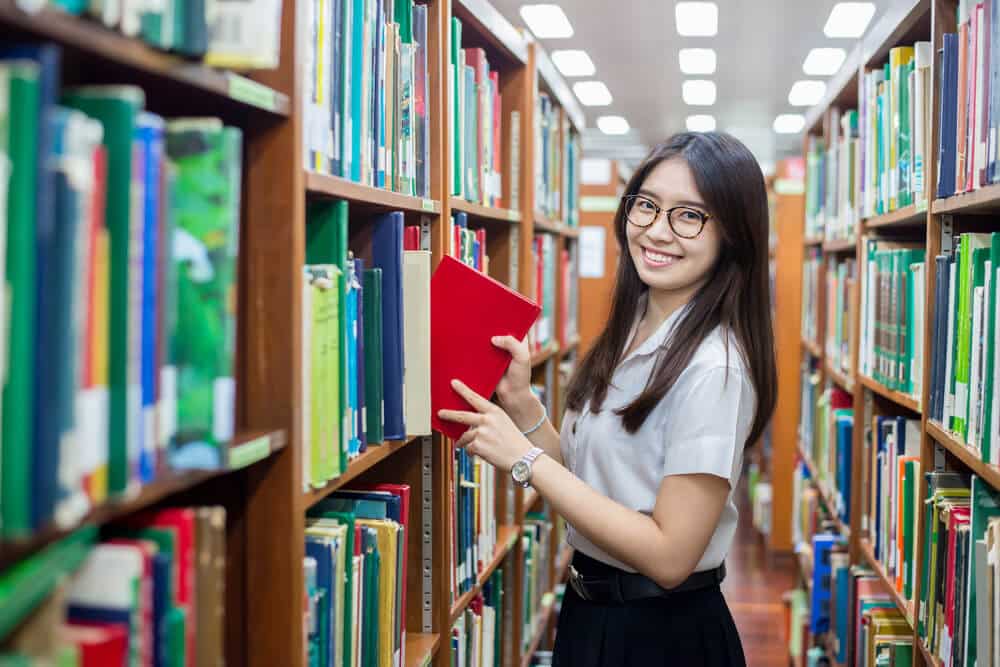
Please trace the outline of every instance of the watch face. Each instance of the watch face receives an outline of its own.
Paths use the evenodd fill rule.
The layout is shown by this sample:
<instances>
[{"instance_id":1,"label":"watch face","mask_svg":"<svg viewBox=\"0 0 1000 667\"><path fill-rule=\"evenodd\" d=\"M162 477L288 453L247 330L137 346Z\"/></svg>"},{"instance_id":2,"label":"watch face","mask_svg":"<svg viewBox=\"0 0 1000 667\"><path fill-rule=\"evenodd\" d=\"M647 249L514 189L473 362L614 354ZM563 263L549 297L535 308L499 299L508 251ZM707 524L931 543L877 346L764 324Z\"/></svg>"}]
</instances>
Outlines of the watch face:
<instances>
[{"instance_id":1,"label":"watch face","mask_svg":"<svg viewBox=\"0 0 1000 667\"><path fill-rule=\"evenodd\" d=\"M530 467L525 461L518 461L513 464L511 471L512 476L515 481L520 484L524 484L527 482L530 472Z\"/></svg>"}]
</instances>

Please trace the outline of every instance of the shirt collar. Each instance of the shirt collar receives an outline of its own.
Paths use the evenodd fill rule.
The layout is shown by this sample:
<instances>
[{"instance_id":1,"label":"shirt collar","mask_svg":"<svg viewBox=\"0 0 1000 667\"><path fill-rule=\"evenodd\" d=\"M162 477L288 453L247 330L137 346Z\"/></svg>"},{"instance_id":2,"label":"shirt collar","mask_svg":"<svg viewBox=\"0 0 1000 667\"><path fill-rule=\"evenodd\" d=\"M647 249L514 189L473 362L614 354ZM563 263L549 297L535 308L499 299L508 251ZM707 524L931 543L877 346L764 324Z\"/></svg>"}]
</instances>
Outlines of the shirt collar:
<instances>
[{"instance_id":1,"label":"shirt collar","mask_svg":"<svg viewBox=\"0 0 1000 667\"><path fill-rule=\"evenodd\" d=\"M624 359L623 363L636 356L645 356L655 353L665 343L684 312L689 308L690 304L686 304L673 312L665 319L652 335ZM648 290L640 298L637 317L633 324L625 346L626 350L630 346L648 304Z\"/></svg>"}]
</instances>

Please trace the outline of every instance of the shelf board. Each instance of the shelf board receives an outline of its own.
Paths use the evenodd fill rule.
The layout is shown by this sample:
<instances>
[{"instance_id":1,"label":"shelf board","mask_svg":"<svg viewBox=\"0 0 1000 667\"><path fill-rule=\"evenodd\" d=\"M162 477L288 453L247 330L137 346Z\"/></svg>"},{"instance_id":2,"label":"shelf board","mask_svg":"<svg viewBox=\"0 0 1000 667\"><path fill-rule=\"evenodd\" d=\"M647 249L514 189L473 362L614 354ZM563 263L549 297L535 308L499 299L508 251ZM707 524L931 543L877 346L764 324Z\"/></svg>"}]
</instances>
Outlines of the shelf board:
<instances>
[{"instance_id":1,"label":"shelf board","mask_svg":"<svg viewBox=\"0 0 1000 667\"><path fill-rule=\"evenodd\" d=\"M579 227L572 227L567 225L563 225L561 231L562 235L567 238L578 239L580 235Z\"/></svg>"},{"instance_id":2,"label":"shelf board","mask_svg":"<svg viewBox=\"0 0 1000 667\"><path fill-rule=\"evenodd\" d=\"M407 632L406 635L405 667L430 667L437 652L439 645L439 641L440 635L436 634L413 633Z\"/></svg>"},{"instance_id":3,"label":"shelf board","mask_svg":"<svg viewBox=\"0 0 1000 667\"><path fill-rule=\"evenodd\" d=\"M853 393L854 387L854 380L847 375L833 367L827 360L824 365L825 371L826 373L834 382L836 384L849 393Z\"/></svg>"},{"instance_id":4,"label":"shelf board","mask_svg":"<svg viewBox=\"0 0 1000 667\"><path fill-rule=\"evenodd\" d=\"M955 213L982 213L1000 211L1000 185L995 184L965 193L957 194L947 198L934 200L931 207L934 214Z\"/></svg>"},{"instance_id":5,"label":"shelf board","mask_svg":"<svg viewBox=\"0 0 1000 667\"><path fill-rule=\"evenodd\" d=\"M451 209L464 212L471 217L485 221L509 223L517 224L521 222L522 217L519 211L512 209L508 209L485 206L481 204L467 201L457 197L451 197L449 201L449 205Z\"/></svg>"},{"instance_id":6,"label":"shelf board","mask_svg":"<svg viewBox=\"0 0 1000 667\"><path fill-rule=\"evenodd\" d=\"M344 199L354 204L389 210L399 210L430 214L441 214L441 205L439 201L406 195L383 189L361 184L339 177L314 173L306 171L305 176L307 194Z\"/></svg>"},{"instance_id":7,"label":"shelf board","mask_svg":"<svg viewBox=\"0 0 1000 667\"><path fill-rule=\"evenodd\" d=\"M804 462L810 474L810 481L820 495L829 516L836 523L838 531L844 539L849 539L850 535L850 527L844 524L839 516L834 513L834 504L829 490L820 482L817 467L800 441L798 447L798 453L800 457Z\"/></svg>"},{"instance_id":8,"label":"shelf board","mask_svg":"<svg viewBox=\"0 0 1000 667\"><path fill-rule=\"evenodd\" d=\"M863 538L860 542L860 547L863 554L869 565L876 573L881 580L899 610L903 615L910 626L912 627L914 622L911 606L896 589L894 584L889 579L881 564L876 558L870 541Z\"/></svg>"},{"instance_id":9,"label":"shelf board","mask_svg":"<svg viewBox=\"0 0 1000 667\"><path fill-rule=\"evenodd\" d=\"M820 359L823 355L821 346L817 343L803 338L802 343L803 348L813 356Z\"/></svg>"},{"instance_id":10,"label":"shelf board","mask_svg":"<svg viewBox=\"0 0 1000 667\"><path fill-rule=\"evenodd\" d=\"M540 366L558 354L560 350L558 344L553 341L545 348L537 352L532 353L531 364L533 368Z\"/></svg>"},{"instance_id":11,"label":"shelf board","mask_svg":"<svg viewBox=\"0 0 1000 667\"><path fill-rule=\"evenodd\" d=\"M888 400L917 414L921 414L921 407L918 399L890 389L870 378L859 373L858 378L862 385L877 394Z\"/></svg>"},{"instance_id":12,"label":"shelf board","mask_svg":"<svg viewBox=\"0 0 1000 667\"><path fill-rule=\"evenodd\" d=\"M925 667L941 667L942 663L936 656L932 654L924 639L917 637L916 642L924 659Z\"/></svg>"},{"instance_id":13,"label":"shelf board","mask_svg":"<svg viewBox=\"0 0 1000 667\"><path fill-rule=\"evenodd\" d=\"M267 452L264 456L254 457L252 461L240 461L242 465L211 470L167 471L132 495L110 499L94 508L79 522L69 526L48 526L33 536L22 540L0 543L0 571L64 537L81 527L91 525L100 526L154 506L172 496L191 489L208 480L223 476L258 461L283 448L287 442L284 430L271 432L263 431L240 433L231 444L231 451L246 445L252 446L256 452Z\"/></svg>"},{"instance_id":14,"label":"shelf board","mask_svg":"<svg viewBox=\"0 0 1000 667\"><path fill-rule=\"evenodd\" d=\"M322 487L309 490L305 492L305 509L309 509L324 499L333 492L344 487L345 485L404 447L419 440L422 436L413 436L401 441L397 440L389 441L376 445L369 445L365 452L350 462L347 469L344 473L328 482Z\"/></svg>"},{"instance_id":15,"label":"shelf board","mask_svg":"<svg viewBox=\"0 0 1000 667\"><path fill-rule=\"evenodd\" d=\"M476 583L472 588L461 595L452 606L450 616L450 625L454 624L465 610L473 598L477 595L493 573L501 564L514 545L521 531L520 526L516 525L502 525L497 528L497 545L492 559L478 576Z\"/></svg>"},{"instance_id":16,"label":"shelf board","mask_svg":"<svg viewBox=\"0 0 1000 667\"><path fill-rule=\"evenodd\" d=\"M926 222L926 205L918 209L915 205L910 205L887 214L865 219L863 224L865 229L881 229L894 227L913 226Z\"/></svg>"},{"instance_id":17,"label":"shelf board","mask_svg":"<svg viewBox=\"0 0 1000 667\"><path fill-rule=\"evenodd\" d=\"M927 420L927 434L943 447L949 451L975 473L995 489L1000 489L1000 467L983 462L978 452L964 443L936 422Z\"/></svg>"},{"instance_id":18,"label":"shelf board","mask_svg":"<svg viewBox=\"0 0 1000 667\"><path fill-rule=\"evenodd\" d=\"M822 248L824 253L848 253L856 251L856 240L852 239L840 239L838 240L833 240L823 241Z\"/></svg>"},{"instance_id":19,"label":"shelf board","mask_svg":"<svg viewBox=\"0 0 1000 667\"><path fill-rule=\"evenodd\" d=\"M555 234L561 234L563 230L563 226L561 222L551 219L537 210L534 215L534 228L536 232L540 231Z\"/></svg>"},{"instance_id":20,"label":"shelf board","mask_svg":"<svg viewBox=\"0 0 1000 667\"><path fill-rule=\"evenodd\" d=\"M27 13L18 8L14 0L0 0L0 26L25 31L90 56L94 56L137 72L153 75L189 89L191 96L207 93L247 109L262 110L280 116L289 116L291 106L287 96L236 73L217 69L154 48L141 41L105 27L98 22L75 16L51 7L43 7L39 12Z\"/></svg>"},{"instance_id":21,"label":"shelf board","mask_svg":"<svg viewBox=\"0 0 1000 667\"><path fill-rule=\"evenodd\" d=\"M823 238L818 236L816 237L805 237L803 241L803 245L807 247L822 246L823 244Z\"/></svg>"},{"instance_id":22,"label":"shelf board","mask_svg":"<svg viewBox=\"0 0 1000 667\"><path fill-rule=\"evenodd\" d=\"M554 594L550 592L543 596L541 607L536 616L536 626L528 649L522 657L521 662L522 667L530 667L532 657L539 646L544 635L548 628L550 617L554 610Z\"/></svg>"},{"instance_id":23,"label":"shelf board","mask_svg":"<svg viewBox=\"0 0 1000 667\"><path fill-rule=\"evenodd\" d=\"M453 4L453 12L463 21L463 30L476 31L495 45L504 51L505 55L523 65L527 62L527 43L521 32L513 26L486 0L456 0Z\"/></svg>"}]
</instances>

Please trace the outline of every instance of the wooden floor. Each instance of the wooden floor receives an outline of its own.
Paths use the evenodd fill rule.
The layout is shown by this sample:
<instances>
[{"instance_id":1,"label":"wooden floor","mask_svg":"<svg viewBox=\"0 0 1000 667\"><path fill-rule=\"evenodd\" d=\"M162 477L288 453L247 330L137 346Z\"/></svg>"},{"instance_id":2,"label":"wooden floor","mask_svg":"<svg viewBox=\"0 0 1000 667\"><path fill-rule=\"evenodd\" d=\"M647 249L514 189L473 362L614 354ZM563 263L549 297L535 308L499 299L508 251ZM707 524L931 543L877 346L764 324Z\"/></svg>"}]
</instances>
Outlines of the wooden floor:
<instances>
[{"instance_id":1,"label":"wooden floor","mask_svg":"<svg viewBox=\"0 0 1000 667\"><path fill-rule=\"evenodd\" d=\"M752 526L750 509L745 490L741 489L738 493L740 520L732 548L726 562L727 576L722 588L740 633L749 667L788 667L788 659L783 594L795 584L796 573L794 561L790 558L775 559L768 556L761 537Z\"/></svg>"}]
</instances>

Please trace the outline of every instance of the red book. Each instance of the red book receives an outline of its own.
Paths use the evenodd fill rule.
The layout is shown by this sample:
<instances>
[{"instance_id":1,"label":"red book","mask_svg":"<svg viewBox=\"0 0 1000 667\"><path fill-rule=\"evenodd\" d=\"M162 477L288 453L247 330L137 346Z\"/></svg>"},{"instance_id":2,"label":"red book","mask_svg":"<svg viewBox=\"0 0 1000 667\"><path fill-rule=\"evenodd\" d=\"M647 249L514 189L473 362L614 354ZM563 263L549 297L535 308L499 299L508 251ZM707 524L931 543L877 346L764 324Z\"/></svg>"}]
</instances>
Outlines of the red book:
<instances>
[{"instance_id":1,"label":"red book","mask_svg":"<svg viewBox=\"0 0 1000 667\"><path fill-rule=\"evenodd\" d=\"M404 230L404 250L414 251L416 250L420 250L420 227L417 225L407 225Z\"/></svg>"},{"instance_id":2,"label":"red book","mask_svg":"<svg viewBox=\"0 0 1000 667\"><path fill-rule=\"evenodd\" d=\"M950 511L948 527L948 535L946 568L945 572L946 586L945 626L948 636L954 637L954 619L956 590L955 592L956 578L957 534L959 525L970 523L970 507L953 507Z\"/></svg>"},{"instance_id":3,"label":"red book","mask_svg":"<svg viewBox=\"0 0 1000 667\"><path fill-rule=\"evenodd\" d=\"M560 332L559 336L561 345L566 346L569 341L568 331L569 315L570 272L569 269L569 254L568 250L564 248L560 254L561 287L560 294Z\"/></svg>"},{"instance_id":4,"label":"red book","mask_svg":"<svg viewBox=\"0 0 1000 667\"><path fill-rule=\"evenodd\" d=\"M510 362L510 354L493 346L492 336L511 335L521 340L541 312L537 305L499 282L449 257L443 257L431 280L431 377L432 427L455 440L467 430L464 425L440 420L436 415L440 409L471 410L471 406L455 392L450 383L457 378L482 396L490 397Z\"/></svg>"},{"instance_id":5,"label":"red book","mask_svg":"<svg viewBox=\"0 0 1000 667\"><path fill-rule=\"evenodd\" d=\"M500 165L501 159L501 133L502 111L502 97L500 92L499 75L497 71L490 71L490 78L493 84L493 88L494 94L492 102L493 106L493 150L492 154L493 158L492 171L499 180L502 170ZM494 206L498 205L502 190L502 186L498 181L497 186L497 191L492 193L494 196L491 205Z\"/></svg>"},{"instance_id":6,"label":"red book","mask_svg":"<svg viewBox=\"0 0 1000 667\"><path fill-rule=\"evenodd\" d=\"M127 663L128 631L127 626L115 624L89 624L74 622L69 622L60 629L60 634L65 641L76 646L79 654L79 667L98 667L123 666Z\"/></svg>"},{"instance_id":7,"label":"red book","mask_svg":"<svg viewBox=\"0 0 1000 667\"><path fill-rule=\"evenodd\" d=\"M475 237L479 244L479 253L476 259L476 265L482 272L486 273L485 259L486 257L486 229L480 228L475 230L474 229Z\"/></svg>"}]
</instances>

